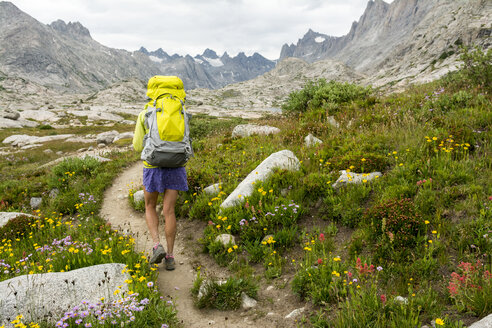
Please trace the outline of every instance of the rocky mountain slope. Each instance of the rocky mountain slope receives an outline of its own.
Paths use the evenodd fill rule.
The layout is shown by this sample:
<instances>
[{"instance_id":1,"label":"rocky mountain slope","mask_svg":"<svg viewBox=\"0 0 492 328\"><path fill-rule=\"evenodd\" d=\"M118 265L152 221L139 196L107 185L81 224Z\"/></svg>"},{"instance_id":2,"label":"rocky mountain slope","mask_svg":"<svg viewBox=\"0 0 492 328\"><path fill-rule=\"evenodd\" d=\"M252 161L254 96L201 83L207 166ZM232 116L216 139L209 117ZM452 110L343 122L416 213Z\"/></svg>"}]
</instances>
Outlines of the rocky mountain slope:
<instances>
[{"instance_id":1,"label":"rocky mountain slope","mask_svg":"<svg viewBox=\"0 0 492 328\"><path fill-rule=\"evenodd\" d=\"M235 57L231 57L225 52L220 58L212 49L206 49L203 54L193 57L189 56L169 55L161 48L155 51L150 52L143 47L138 51L148 56L153 61L159 64L161 68L168 75L177 75L181 77L186 85L192 88L200 87L213 89L230 84L248 80L267 72L275 66L275 62L267 59L256 52L251 56L247 56L242 52Z\"/></svg>"},{"instance_id":2,"label":"rocky mountain slope","mask_svg":"<svg viewBox=\"0 0 492 328\"><path fill-rule=\"evenodd\" d=\"M254 79L230 85L218 90L200 89L189 90L188 95L190 111L196 113L204 113L215 116L227 116L258 117L267 113L279 113L281 105L289 94L293 91L301 88L310 80L321 78L346 82L361 82L368 77L359 73L344 64L330 59L321 60L310 64L298 58L287 58L282 61L272 70Z\"/></svg>"},{"instance_id":3,"label":"rocky mountain slope","mask_svg":"<svg viewBox=\"0 0 492 328\"><path fill-rule=\"evenodd\" d=\"M211 50L205 51L203 55L195 57L169 56L161 49L151 54L143 48L139 51L132 52L106 47L93 40L88 30L78 22L67 24L60 20L44 25L20 10L10 2L0 2L0 70L7 76L21 78L51 88L81 92L104 88L113 83L132 77L146 80L153 75L162 74L175 74L181 76L188 89L199 87L215 88L252 78L264 73L274 67L274 63L258 54L248 57L242 53L231 59L226 53L220 58Z\"/></svg>"},{"instance_id":4,"label":"rocky mountain slope","mask_svg":"<svg viewBox=\"0 0 492 328\"><path fill-rule=\"evenodd\" d=\"M364 13L358 21L353 23L349 33L341 37L333 37L310 30L296 44L284 45L281 51L280 60L289 57L297 57L309 62L330 58L343 62L357 71L371 77L368 82L379 85L399 80L423 81L433 79L454 68L459 45L481 44L485 49L491 45L492 19L492 2L485 0L396 0L389 4L381 0L370 0Z\"/></svg>"}]
</instances>

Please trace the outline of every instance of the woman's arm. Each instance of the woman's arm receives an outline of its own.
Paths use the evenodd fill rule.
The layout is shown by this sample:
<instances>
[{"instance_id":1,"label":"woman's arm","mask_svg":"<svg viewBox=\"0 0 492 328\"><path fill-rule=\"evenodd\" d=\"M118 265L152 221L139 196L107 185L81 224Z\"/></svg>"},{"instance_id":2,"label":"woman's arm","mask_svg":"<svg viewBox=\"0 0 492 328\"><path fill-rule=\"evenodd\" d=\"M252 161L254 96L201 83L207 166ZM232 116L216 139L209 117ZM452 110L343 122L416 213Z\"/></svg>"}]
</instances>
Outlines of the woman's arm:
<instances>
[{"instance_id":1,"label":"woman's arm","mask_svg":"<svg viewBox=\"0 0 492 328\"><path fill-rule=\"evenodd\" d=\"M141 152L143 149L143 139L146 132L144 127L144 123L146 110L144 110L140 112L136 122L133 140L133 145L134 149L138 152Z\"/></svg>"}]
</instances>

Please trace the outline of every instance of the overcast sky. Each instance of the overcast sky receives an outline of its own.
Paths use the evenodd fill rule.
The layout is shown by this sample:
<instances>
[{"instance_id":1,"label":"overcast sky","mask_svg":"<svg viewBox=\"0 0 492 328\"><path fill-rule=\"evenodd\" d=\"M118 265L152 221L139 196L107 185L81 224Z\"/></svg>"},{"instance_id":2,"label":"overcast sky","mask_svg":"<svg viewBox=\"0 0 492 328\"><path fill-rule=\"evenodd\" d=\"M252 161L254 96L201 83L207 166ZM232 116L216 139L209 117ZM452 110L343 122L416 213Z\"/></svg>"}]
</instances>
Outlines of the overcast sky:
<instances>
[{"instance_id":1,"label":"overcast sky","mask_svg":"<svg viewBox=\"0 0 492 328\"><path fill-rule=\"evenodd\" d=\"M48 24L60 18L68 23L78 21L88 29L94 39L105 46L133 51L143 46L151 51L161 48L169 54L192 55L201 54L207 48L214 50L220 55L226 50L233 57L242 50L248 56L257 52L270 59L278 59L283 44L296 43L310 28L317 32L333 36L341 36L347 34L353 21L358 21L365 9L369 0L185 0L179 1L155 0L12 0L17 7L42 23ZM384 0L389 3L393 1Z\"/></svg>"}]
</instances>

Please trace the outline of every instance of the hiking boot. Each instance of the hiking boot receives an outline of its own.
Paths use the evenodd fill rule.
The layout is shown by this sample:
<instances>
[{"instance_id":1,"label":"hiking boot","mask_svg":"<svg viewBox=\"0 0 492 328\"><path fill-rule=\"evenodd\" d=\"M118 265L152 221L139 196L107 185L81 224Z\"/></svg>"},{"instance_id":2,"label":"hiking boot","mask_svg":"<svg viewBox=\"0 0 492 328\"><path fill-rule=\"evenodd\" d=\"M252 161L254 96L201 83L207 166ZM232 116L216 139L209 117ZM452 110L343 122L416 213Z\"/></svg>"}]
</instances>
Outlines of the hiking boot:
<instances>
[{"instance_id":1,"label":"hiking boot","mask_svg":"<svg viewBox=\"0 0 492 328\"><path fill-rule=\"evenodd\" d=\"M152 250L153 253L149 261L150 264L157 264L161 263L164 258L165 258L166 254L162 245L160 244Z\"/></svg>"},{"instance_id":2,"label":"hiking boot","mask_svg":"<svg viewBox=\"0 0 492 328\"><path fill-rule=\"evenodd\" d=\"M171 271L175 269L175 261L173 256L172 255L170 256L165 256L165 266L166 270L167 270Z\"/></svg>"}]
</instances>

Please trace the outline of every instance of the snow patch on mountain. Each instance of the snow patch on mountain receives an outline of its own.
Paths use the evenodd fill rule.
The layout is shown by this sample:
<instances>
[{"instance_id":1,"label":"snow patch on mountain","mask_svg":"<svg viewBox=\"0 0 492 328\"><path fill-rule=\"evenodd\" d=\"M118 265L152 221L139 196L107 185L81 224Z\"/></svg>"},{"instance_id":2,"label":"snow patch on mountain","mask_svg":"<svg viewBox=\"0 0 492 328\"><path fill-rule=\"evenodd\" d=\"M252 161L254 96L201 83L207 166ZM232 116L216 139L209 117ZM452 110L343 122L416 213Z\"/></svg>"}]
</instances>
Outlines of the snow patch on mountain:
<instances>
[{"instance_id":1,"label":"snow patch on mountain","mask_svg":"<svg viewBox=\"0 0 492 328\"><path fill-rule=\"evenodd\" d=\"M219 67L224 66L224 64L221 60L220 58L215 59L204 57L203 57L211 66L215 67Z\"/></svg>"},{"instance_id":2,"label":"snow patch on mountain","mask_svg":"<svg viewBox=\"0 0 492 328\"><path fill-rule=\"evenodd\" d=\"M159 58L155 56L149 56L149 59L154 62L162 63L163 59Z\"/></svg>"}]
</instances>

